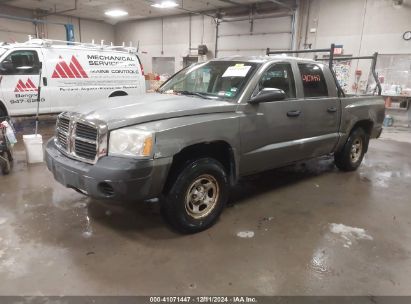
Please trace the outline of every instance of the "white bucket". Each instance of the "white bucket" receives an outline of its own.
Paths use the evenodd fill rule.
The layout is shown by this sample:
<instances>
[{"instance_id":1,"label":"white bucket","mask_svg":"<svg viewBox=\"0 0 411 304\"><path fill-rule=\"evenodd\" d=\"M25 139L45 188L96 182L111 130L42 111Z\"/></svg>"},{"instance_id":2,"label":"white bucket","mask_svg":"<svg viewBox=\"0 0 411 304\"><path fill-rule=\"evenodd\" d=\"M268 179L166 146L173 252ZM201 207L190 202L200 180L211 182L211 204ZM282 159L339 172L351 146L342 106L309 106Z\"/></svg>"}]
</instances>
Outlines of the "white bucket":
<instances>
[{"instance_id":1,"label":"white bucket","mask_svg":"<svg viewBox=\"0 0 411 304\"><path fill-rule=\"evenodd\" d=\"M42 137L40 134L34 135L36 134L30 134L28 135L23 135L23 140L25 147L26 151L27 161L30 164L43 162L43 144Z\"/></svg>"}]
</instances>

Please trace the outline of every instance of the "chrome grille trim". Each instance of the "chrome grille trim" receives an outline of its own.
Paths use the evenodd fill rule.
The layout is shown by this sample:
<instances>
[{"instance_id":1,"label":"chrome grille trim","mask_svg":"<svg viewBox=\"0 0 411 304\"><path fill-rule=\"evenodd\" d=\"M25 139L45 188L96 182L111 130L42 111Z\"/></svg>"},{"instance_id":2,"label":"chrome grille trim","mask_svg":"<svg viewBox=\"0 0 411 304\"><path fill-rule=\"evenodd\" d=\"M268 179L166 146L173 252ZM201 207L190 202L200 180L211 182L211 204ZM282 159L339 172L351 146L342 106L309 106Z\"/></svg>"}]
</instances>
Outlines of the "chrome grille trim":
<instances>
[{"instance_id":1,"label":"chrome grille trim","mask_svg":"<svg viewBox=\"0 0 411 304\"><path fill-rule=\"evenodd\" d=\"M89 159L95 159L97 153L96 144L97 143L89 143L85 142L80 139L75 139L75 150L74 148L75 155L81 157Z\"/></svg>"},{"instance_id":2,"label":"chrome grille trim","mask_svg":"<svg viewBox=\"0 0 411 304\"><path fill-rule=\"evenodd\" d=\"M70 120L65 117L60 117L59 122L59 126L58 126L60 130L61 131L67 133L68 133L69 129Z\"/></svg>"},{"instance_id":3,"label":"chrome grille trim","mask_svg":"<svg viewBox=\"0 0 411 304\"><path fill-rule=\"evenodd\" d=\"M93 164L97 162L100 157L107 155L107 126L104 122L97 120L91 120L83 118L81 114L68 112L63 112L58 116L56 124L56 130L55 143L57 147L62 153L71 158L79 160L84 162Z\"/></svg>"},{"instance_id":4,"label":"chrome grille trim","mask_svg":"<svg viewBox=\"0 0 411 304\"><path fill-rule=\"evenodd\" d=\"M79 138L87 139L95 141L97 140L98 134L97 129L94 127L89 126L83 123L77 123L76 126L76 137Z\"/></svg>"}]
</instances>

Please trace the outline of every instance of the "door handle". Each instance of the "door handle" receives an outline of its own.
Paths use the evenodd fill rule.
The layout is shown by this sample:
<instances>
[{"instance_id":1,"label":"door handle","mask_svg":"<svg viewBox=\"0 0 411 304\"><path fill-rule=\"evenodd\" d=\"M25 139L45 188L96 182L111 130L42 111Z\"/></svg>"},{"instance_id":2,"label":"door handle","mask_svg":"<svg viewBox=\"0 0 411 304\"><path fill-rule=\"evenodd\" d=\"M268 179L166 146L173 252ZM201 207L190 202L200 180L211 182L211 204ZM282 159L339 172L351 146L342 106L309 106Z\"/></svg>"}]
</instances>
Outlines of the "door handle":
<instances>
[{"instance_id":1,"label":"door handle","mask_svg":"<svg viewBox=\"0 0 411 304\"><path fill-rule=\"evenodd\" d=\"M291 110L293 111L288 111L287 114L288 117L298 117L301 113L301 111L299 110Z\"/></svg>"},{"instance_id":2,"label":"door handle","mask_svg":"<svg viewBox=\"0 0 411 304\"><path fill-rule=\"evenodd\" d=\"M329 107L328 109L327 107L327 112L332 113L337 112L337 108L335 107Z\"/></svg>"},{"instance_id":3,"label":"door handle","mask_svg":"<svg viewBox=\"0 0 411 304\"><path fill-rule=\"evenodd\" d=\"M43 86L47 86L47 77L43 77Z\"/></svg>"}]
</instances>

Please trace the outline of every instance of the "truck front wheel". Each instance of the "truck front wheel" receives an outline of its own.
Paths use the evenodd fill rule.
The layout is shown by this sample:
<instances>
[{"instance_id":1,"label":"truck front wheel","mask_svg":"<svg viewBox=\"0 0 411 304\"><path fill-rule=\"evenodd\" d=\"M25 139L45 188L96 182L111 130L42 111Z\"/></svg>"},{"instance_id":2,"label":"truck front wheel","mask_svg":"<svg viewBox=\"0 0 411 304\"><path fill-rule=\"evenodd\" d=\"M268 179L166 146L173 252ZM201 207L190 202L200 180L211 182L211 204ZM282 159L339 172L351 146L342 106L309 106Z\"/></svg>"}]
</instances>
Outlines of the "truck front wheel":
<instances>
[{"instance_id":1,"label":"truck front wheel","mask_svg":"<svg viewBox=\"0 0 411 304\"><path fill-rule=\"evenodd\" d=\"M203 158L190 161L183 167L173 184L165 195L162 205L162 214L166 221L174 228L180 232L185 233L194 233L202 231L210 227L215 223L222 211L228 198L229 184L227 175L222 164L216 160L211 158Z\"/></svg>"},{"instance_id":2,"label":"truck front wheel","mask_svg":"<svg viewBox=\"0 0 411 304\"><path fill-rule=\"evenodd\" d=\"M358 127L351 132L347 141L341 151L336 152L334 156L336 166L343 171L353 171L357 169L360 165L367 149L368 141L368 136L362 128Z\"/></svg>"}]
</instances>

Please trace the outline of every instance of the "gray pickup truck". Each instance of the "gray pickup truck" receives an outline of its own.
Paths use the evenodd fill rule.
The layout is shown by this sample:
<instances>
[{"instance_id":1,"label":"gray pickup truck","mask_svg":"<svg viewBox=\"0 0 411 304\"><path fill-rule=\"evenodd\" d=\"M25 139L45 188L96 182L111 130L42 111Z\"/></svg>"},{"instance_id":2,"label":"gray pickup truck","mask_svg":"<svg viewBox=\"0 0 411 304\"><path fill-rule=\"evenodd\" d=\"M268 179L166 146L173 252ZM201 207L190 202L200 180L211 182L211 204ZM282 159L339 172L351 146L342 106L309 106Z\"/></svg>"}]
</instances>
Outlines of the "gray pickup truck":
<instances>
[{"instance_id":1,"label":"gray pickup truck","mask_svg":"<svg viewBox=\"0 0 411 304\"><path fill-rule=\"evenodd\" d=\"M186 68L177 73L161 86L158 92L136 97L126 96L90 103L72 112L64 112L58 116L56 134L47 144L45 154L48 168L58 182L96 199L128 200L137 201L160 198L162 213L171 226L184 233L194 233L210 227L220 215L228 198L230 187L244 176L324 155L333 154L336 166L345 171L355 170L360 164L367 150L369 139L379 137L384 117L384 102L380 96L341 96L333 71L329 66L318 61L282 56L266 56L262 57L236 57L213 60Z\"/></svg>"}]
</instances>

